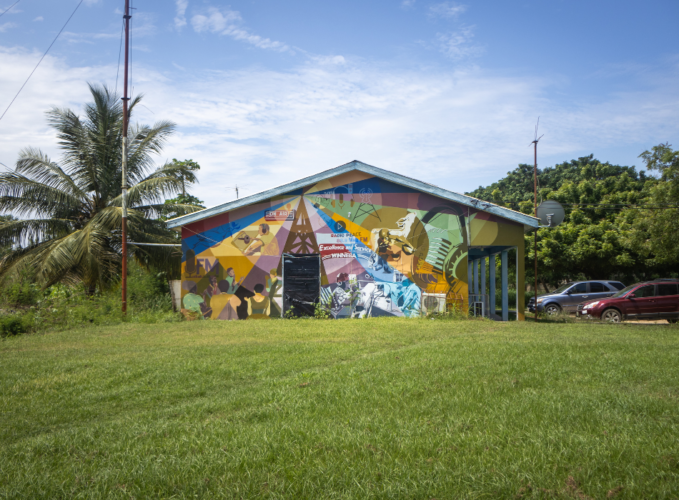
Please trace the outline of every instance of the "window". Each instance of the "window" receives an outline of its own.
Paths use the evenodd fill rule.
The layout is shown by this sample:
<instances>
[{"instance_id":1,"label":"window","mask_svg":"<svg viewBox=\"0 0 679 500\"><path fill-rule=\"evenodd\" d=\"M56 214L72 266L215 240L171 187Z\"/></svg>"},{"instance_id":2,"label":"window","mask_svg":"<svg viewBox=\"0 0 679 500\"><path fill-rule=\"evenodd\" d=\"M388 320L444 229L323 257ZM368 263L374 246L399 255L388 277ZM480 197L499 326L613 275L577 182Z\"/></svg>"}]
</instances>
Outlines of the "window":
<instances>
[{"instance_id":1,"label":"window","mask_svg":"<svg viewBox=\"0 0 679 500\"><path fill-rule=\"evenodd\" d=\"M570 289L570 293L572 294L576 294L587 293L587 284L585 283L578 283Z\"/></svg>"},{"instance_id":2,"label":"window","mask_svg":"<svg viewBox=\"0 0 679 500\"><path fill-rule=\"evenodd\" d=\"M678 285L676 284L658 284L658 295L661 296L677 295L678 294Z\"/></svg>"},{"instance_id":3,"label":"window","mask_svg":"<svg viewBox=\"0 0 679 500\"><path fill-rule=\"evenodd\" d=\"M646 285L637 289L633 292L636 298L653 297L655 296L655 285Z\"/></svg>"},{"instance_id":4,"label":"window","mask_svg":"<svg viewBox=\"0 0 679 500\"><path fill-rule=\"evenodd\" d=\"M590 285L590 292L593 293L601 293L608 292L608 287L606 287L603 283L595 282L591 282Z\"/></svg>"},{"instance_id":5,"label":"window","mask_svg":"<svg viewBox=\"0 0 679 500\"><path fill-rule=\"evenodd\" d=\"M621 290L625 288L623 284L619 282L608 282L609 285L618 290Z\"/></svg>"}]
</instances>

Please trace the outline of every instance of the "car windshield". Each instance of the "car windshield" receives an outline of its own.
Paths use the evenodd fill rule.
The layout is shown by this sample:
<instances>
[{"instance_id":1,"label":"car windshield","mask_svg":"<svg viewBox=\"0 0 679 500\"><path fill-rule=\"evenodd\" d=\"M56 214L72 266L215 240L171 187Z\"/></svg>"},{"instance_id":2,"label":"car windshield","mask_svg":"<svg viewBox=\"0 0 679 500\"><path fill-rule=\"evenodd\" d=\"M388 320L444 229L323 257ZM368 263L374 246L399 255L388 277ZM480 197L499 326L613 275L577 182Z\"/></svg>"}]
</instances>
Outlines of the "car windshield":
<instances>
[{"instance_id":1,"label":"car windshield","mask_svg":"<svg viewBox=\"0 0 679 500\"><path fill-rule=\"evenodd\" d=\"M572 283L567 283L569 284L563 285L552 292L550 293L554 294L558 294L563 292L569 288L574 284Z\"/></svg>"},{"instance_id":2,"label":"car windshield","mask_svg":"<svg viewBox=\"0 0 679 500\"><path fill-rule=\"evenodd\" d=\"M621 297L627 294L630 290L634 289L637 285L632 285L625 288L624 288L613 295L610 297L615 298Z\"/></svg>"}]
</instances>

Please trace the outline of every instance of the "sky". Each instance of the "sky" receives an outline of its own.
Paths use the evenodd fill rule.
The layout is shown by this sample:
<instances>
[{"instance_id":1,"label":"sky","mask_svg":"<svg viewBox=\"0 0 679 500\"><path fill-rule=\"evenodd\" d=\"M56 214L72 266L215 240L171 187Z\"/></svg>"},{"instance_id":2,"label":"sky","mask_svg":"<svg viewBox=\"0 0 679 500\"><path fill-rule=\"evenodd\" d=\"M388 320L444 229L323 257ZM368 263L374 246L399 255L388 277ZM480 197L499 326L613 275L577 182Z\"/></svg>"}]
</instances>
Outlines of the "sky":
<instances>
[{"instance_id":1,"label":"sky","mask_svg":"<svg viewBox=\"0 0 679 500\"><path fill-rule=\"evenodd\" d=\"M533 163L532 141L539 116L538 164L542 168L591 154L601 161L643 167L639 153L665 141L679 148L679 64L679 3L675 0L548 0L483 0L463 2L413 0L309 1L132 0L131 79L132 93L145 96L132 121L148 124L163 120L176 122L176 130L157 159L158 166L172 159L192 159L200 164L199 183L192 191L210 207L236 198L236 185L242 197L356 160L419 179L462 193L495 182L521 163ZM90 97L87 83L104 84L122 93L122 68L119 63L123 0L85 0L0 124L0 163L13 168L22 147L38 147L58 162L59 150L54 132L47 125L44 113L54 106L80 111ZM22 0L0 17L0 114L4 111L80 0ZM1 14L17 0L0 0Z\"/></svg>"}]
</instances>

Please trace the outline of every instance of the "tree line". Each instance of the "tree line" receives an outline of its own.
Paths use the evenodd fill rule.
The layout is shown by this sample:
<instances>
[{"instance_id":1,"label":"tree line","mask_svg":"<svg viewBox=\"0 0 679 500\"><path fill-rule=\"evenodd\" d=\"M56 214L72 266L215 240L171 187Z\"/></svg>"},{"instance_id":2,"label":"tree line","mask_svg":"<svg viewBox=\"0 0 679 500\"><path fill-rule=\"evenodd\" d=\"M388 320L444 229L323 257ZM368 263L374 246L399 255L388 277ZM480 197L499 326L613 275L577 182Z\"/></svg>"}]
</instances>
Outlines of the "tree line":
<instances>
[{"instance_id":1,"label":"tree line","mask_svg":"<svg viewBox=\"0 0 679 500\"><path fill-rule=\"evenodd\" d=\"M663 277L676 277L679 270L679 153L668 144L660 144L639 155L646 167L646 171L599 161L591 155L538 170L538 201L555 200L564 206L566 213L565 221L557 228L542 228L538 230L537 258L539 283L548 290L565 282L581 279L616 279L628 284L638 281ZM474 197L532 215L534 211L533 165L521 164L504 178L486 187L481 187L467 194ZM530 233L525 236L526 250L526 283L534 282L534 234Z\"/></svg>"}]
</instances>

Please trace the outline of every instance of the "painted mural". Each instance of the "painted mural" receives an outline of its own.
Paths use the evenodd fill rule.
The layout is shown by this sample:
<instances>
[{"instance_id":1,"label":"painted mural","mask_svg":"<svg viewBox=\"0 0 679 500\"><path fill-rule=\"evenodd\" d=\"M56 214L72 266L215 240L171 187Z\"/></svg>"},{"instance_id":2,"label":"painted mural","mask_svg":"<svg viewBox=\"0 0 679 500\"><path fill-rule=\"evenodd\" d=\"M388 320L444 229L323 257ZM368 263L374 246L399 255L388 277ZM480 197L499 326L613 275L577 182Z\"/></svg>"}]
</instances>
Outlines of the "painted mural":
<instances>
[{"instance_id":1,"label":"painted mural","mask_svg":"<svg viewBox=\"0 0 679 500\"><path fill-rule=\"evenodd\" d=\"M333 318L388 316L416 317L422 314L429 298L445 301L447 307L462 307L467 297L467 254L470 235L469 221L477 213L469 208L357 171L346 173L300 190L197 222L183 227L182 307L204 319L237 320L282 318L285 283L282 254L318 254L321 262L321 287L319 301Z\"/></svg>"}]
</instances>

